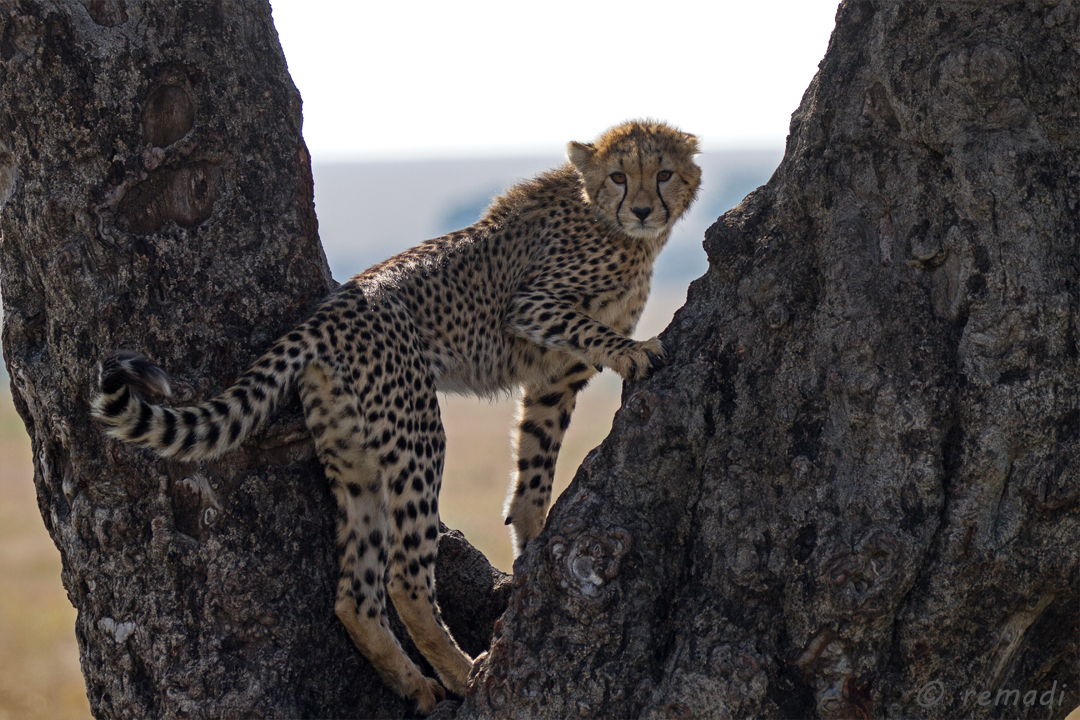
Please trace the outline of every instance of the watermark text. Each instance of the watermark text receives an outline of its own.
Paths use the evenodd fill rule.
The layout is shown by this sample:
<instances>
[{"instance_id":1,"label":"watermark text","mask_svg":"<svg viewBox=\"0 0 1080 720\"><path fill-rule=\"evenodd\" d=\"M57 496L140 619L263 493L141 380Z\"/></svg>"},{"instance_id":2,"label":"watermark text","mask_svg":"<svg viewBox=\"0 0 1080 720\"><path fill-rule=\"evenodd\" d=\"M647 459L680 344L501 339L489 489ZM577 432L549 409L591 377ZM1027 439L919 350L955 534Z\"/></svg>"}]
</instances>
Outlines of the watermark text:
<instances>
[{"instance_id":1,"label":"watermark text","mask_svg":"<svg viewBox=\"0 0 1080 720\"><path fill-rule=\"evenodd\" d=\"M1003 688L994 691L987 689L980 690L968 689L961 693L960 707L984 706L1017 707L1026 706L1061 707L1064 701L1066 685L1059 688L1056 680L1051 687L1043 690L1024 690ZM950 695L943 683L933 679L922 687L916 697L916 702L922 707L927 708L939 705Z\"/></svg>"}]
</instances>

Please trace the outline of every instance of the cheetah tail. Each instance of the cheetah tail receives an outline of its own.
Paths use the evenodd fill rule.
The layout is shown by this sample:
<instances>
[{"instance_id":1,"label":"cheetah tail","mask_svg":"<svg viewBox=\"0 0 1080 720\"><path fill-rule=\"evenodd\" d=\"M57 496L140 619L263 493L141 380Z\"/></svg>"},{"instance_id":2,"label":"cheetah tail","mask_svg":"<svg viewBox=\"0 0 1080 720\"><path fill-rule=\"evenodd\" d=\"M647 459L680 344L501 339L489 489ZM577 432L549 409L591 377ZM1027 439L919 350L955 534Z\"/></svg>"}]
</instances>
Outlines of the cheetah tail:
<instances>
[{"instance_id":1,"label":"cheetah tail","mask_svg":"<svg viewBox=\"0 0 1080 720\"><path fill-rule=\"evenodd\" d=\"M121 350L105 358L99 366L100 390L92 404L92 412L96 419L106 426L108 435L124 441L152 449L160 455L185 460L212 459L236 447L259 427L293 383L298 370L294 365L279 362L281 353L276 346L242 375L236 383L216 398L195 406L173 408L149 402L143 396L153 394L169 397L171 393L167 374L139 353Z\"/></svg>"}]
</instances>

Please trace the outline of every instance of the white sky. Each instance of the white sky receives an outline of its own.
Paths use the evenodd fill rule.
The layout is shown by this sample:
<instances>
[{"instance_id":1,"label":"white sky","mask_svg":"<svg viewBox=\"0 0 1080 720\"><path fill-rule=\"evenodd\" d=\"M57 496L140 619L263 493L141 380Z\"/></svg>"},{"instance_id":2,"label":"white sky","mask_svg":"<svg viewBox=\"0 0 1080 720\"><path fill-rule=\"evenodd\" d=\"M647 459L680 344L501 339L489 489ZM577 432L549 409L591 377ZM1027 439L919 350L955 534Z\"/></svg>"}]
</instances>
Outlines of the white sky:
<instances>
[{"instance_id":1,"label":"white sky","mask_svg":"<svg viewBox=\"0 0 1080 720\"><path fill-rule=\"evenodd\" d=\"M590 141L607 127L634 116L664 119L700 136L708 150L782 146L790 119L826 50L838 0L620 0L459 0L452 2L385 0L271 0L275 21L293 79L304 99L304 136L315 161L417 158L561 152L568 140Z\"/></svg>"}]
</instances>

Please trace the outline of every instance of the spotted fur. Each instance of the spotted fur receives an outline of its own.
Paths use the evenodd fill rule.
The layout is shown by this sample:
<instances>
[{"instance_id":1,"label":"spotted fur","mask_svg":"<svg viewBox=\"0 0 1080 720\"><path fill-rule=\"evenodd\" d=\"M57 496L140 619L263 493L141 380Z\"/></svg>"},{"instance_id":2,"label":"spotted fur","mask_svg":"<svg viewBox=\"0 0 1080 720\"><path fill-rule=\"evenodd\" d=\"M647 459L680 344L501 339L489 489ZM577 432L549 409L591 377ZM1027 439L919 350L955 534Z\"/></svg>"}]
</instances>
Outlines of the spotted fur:
<instances>
[{"instance_id":1,"label":"spotted fur","mask_svg":"<svg viewBox=\"0 0 1080 720\"><path fill-rule=\"evenodd\" d=\"M204 404L175 408L147 401L148 393L168 394L167 376L139 354L120 352L103 361L94 413L111 436L181 460L209 459L230 451L255 432L286 393L298 387L307 423L339 506L337 529L341 573L335 609L355 643L391 687L429 713L444 690L408 659L386 622L386 596L391 598L415 643L450 691L463 694L472 663L444 627L436 600L434 570L438 538L438 505L445 445L436 389L488 396L516 388L523 389L515 447L516 472L510 486L506 515L517 553L541 531L550 499L555 462L580 389L604 366L629 379L642 378L663 362L661 342L629 339L647 299L653 263L675 223L693 201L700 180L696 138L661 123L634 120L611 129L592 144L570 143L568 164L515 187L495 201L478 224L424 243L355 276L324 301L307 321L275 342L228 390Z\"/></svg>"}]
</instances>

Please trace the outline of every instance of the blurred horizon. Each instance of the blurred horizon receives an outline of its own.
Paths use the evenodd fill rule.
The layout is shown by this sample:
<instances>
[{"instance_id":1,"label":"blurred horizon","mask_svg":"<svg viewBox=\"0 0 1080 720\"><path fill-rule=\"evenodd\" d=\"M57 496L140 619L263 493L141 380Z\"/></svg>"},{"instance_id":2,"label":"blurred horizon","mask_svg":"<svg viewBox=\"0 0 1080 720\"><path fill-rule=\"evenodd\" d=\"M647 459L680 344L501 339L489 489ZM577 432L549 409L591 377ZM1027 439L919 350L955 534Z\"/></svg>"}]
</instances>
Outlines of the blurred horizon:
<instances>
[{"instance_id":1,"label":"blurred horizon","mask_svg":"<svg viewBox=\"0 0 1080 720\"><path fill-rule=\"evenodd\" d=\"M315 208L321 242L334 278L340 282L374 264L423 241L476 223L493 198L519 182L565 163L565 157L552 155L481 158L414 159L394 161L313 162ZM678 222L654 269L654 286L689 283L708 269L702 245L705 230L724 212L740 202L748 193L768 181L783 155L782 148L701 153L696 159L703 171L699 196L685 217Z\"/></svg>"}]
</instances>

